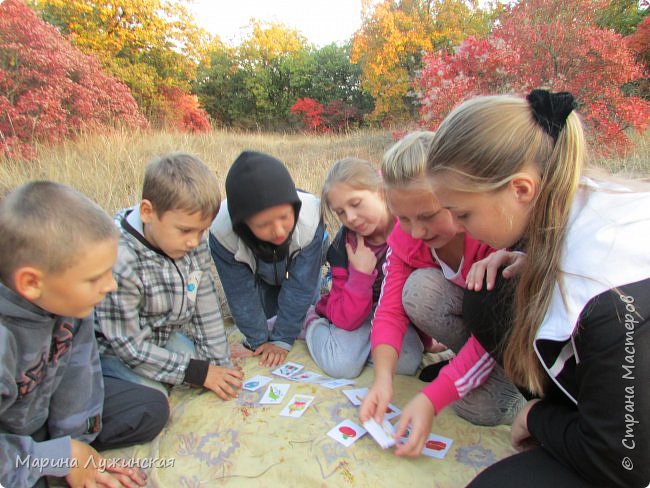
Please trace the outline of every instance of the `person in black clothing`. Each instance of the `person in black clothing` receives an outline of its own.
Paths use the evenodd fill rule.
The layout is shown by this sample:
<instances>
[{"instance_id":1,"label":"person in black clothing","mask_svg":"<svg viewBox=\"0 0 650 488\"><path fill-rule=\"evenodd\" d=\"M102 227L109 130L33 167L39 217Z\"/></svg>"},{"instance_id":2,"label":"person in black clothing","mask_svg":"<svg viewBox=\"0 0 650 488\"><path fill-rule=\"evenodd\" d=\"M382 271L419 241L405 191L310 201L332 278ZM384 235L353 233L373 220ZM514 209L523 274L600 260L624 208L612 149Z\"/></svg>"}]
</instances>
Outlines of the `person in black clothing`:
<instances>
[{"instance_id":1,"label":"person in black clothing","mask_svg":"<svg viewBox=\"0 0 650 488\"><path fill-rule=\"evenodd\" d=\"M512 96L473 97L453 110L437 131L428 156L428 173L435 195L472 236L496 248L514 248L526 253L526 261L517 277L498 284L493 292L466 292L464 315L479 343L503 365L509 377L531 398L512 424L512 443L523 451L488 468L470 483L470 487L549 486L647 487L650 479L650 298L650 193L626 185L586 178L582 170L586 143L572 94L533 90L526 99Z\"/></svg>"}]
</instances>

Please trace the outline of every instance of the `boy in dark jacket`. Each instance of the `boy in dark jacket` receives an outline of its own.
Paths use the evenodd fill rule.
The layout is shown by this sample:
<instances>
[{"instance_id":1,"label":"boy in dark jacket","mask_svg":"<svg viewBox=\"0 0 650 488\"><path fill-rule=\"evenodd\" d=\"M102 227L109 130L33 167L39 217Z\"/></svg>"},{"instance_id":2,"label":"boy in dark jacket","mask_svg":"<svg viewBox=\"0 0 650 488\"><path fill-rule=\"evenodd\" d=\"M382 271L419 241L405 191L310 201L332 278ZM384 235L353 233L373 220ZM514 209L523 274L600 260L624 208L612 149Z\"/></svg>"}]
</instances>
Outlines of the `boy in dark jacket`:
<instances>
[{"instance_id":1,"label":"boy in dark jacket","mask_svg":"<svg viewBox=\"0 0 650 488\"><path fill-rule=\"evenodd\" d=\"M121 447L151 440L163 427L168 414L165 398L157 391L115 380L106 385L106 400L92 322L93 307L116 285L111 273L117 250L117 230L108 216L94 203L78 192L64 185L43 181L25 184L8 195L0 205L0 323L0 482L5 486L21 486L46 485L45 476L64 477L70 486L85 486L89 482L108 483L115 477L121 483L144 486L146 481L142 472L105 463L89 443L95 441L105 447Z\"/></svg>"},{"instance_id":2,"label":"boy in dark jacket","mask_svg":"<svg viewBox=\"0 0 650 488\"><path fill-rule=\"evenodd\" d=\"M228 173L226 181L227 198L210 228L210 247L235 323L246 338L244 345L261 357L260 363L266 366L276 366L283 362L302 328L308 308L314 303L319 294L320 270L326 248L325 227L320 214L320 200L311 194L297 190L287 168L277 159L264 153L245 151L235 160ZM268 327L267 320L274 317L273 327Z\"/></svg>"}]
</instances>

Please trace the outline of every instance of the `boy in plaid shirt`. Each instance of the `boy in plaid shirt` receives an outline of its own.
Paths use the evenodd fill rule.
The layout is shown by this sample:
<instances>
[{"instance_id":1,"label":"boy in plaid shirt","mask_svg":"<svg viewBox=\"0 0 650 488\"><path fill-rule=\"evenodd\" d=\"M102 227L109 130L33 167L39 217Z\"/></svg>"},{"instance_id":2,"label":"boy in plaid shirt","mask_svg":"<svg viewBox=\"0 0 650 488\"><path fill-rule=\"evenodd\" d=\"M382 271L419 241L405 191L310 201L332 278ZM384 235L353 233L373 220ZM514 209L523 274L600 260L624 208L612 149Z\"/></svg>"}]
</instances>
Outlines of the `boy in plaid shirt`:
<instances>
[{"instance_id":1,"label":"boy in plaid shirt","mask_svg":"<svg viewBox=\"0 0 650 488\"><path fill-rule=\"evenodd\" d=\"M117 290L108 294L102 303L96 307L96 330L104 376L116 377L158 389L166 394L170 385L187 384L208 388L224 400L235 397L243 379L242 371L232 368L227 340L211 269L211 258L205 233L219 209L220 194L216 177L204 163L191 155L176 153L151 161L146 168L141 202L137 206L120 211L115 218L121 233L118 256L113 272L118 284Z\"/></svg>"}]
</instances>

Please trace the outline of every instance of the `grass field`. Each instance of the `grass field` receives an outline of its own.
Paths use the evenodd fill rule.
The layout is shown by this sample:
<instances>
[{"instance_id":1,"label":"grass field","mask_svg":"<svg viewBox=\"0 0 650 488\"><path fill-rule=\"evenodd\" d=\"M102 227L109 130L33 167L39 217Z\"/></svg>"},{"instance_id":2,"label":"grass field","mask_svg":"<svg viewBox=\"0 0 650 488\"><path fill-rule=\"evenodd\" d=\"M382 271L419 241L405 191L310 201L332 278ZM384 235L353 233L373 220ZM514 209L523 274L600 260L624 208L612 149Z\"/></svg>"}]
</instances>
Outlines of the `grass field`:
<instances>
[{"instance_id":1,"label":"grass field","mask_svg":"<svg viewBox=\"0 0 650 488\"><path fill-rule=\"evenodd\" d=\"M367 159L379 166L383 152L394 142L389 131L361 131L346 135L286 135L255 133L251 134L216 131L205 134L191 134L156 132L117 132L106 135L81 136L77 139L52 148L40 147L38 160L32 162L0 160L0 188L4 192L24 182L34 179L50 179L68 184L88 194L110 213L135 203L139 198L144 165L154 156L174 151L191 152L215 170L222 187L228 169L241 150L250 149L267 152L277 157L287 164L298 186L308 191L319 193L326 172L337 159L350 156ZM619 175L645 178L650 175L650 132L643 137L636 137L636 148L624 159L599 160L598 164Z\"/></svg>"},{"instance_id":2,"label":"grass field","mask_svg":"<svg viewBox=\"0 0 650 488\"><path fill-rule=\"evenodd\" d=\"M349 156L364 158L378 164L384 151L393 142L389 132L367 131L341 136L247 134L217 131L206 134L191 134L157 132L145 133L118 132L108 135L83 136L78 139L53 148L39 148L39 158L33 162L0 160L0 185L5 191L31 179L50 179L68 184L88 194L111 214L120 208L134 204L140 197L144 166L152 157L174 151L188 152L197 156L215 170L221 185L222 193L227 170L242 150L251 149L266 152L277 157L287 165L298 186L308 191L319 193L321 184L328 169L338 159Z\"/></svg>"}]
</instances>

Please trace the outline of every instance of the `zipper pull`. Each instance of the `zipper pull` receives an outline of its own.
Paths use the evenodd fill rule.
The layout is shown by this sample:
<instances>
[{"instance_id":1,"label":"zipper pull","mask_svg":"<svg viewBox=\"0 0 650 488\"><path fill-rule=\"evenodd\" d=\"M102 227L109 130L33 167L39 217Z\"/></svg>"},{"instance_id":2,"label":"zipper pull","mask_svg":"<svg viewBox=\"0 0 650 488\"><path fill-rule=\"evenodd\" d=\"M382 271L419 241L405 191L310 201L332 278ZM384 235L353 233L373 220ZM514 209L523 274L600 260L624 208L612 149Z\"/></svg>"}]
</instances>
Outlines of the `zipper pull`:
<instances>
[{"instance_id":1,"label":"zipper pull","mask_svg":"<svg viewBox=\"0 0 650 488\"><path fill-rule=\"evenodd\" d=\"M288 268L285 273L285 279L288 280L289 278L289 273Z\"/></svg>"}]
</instances>

